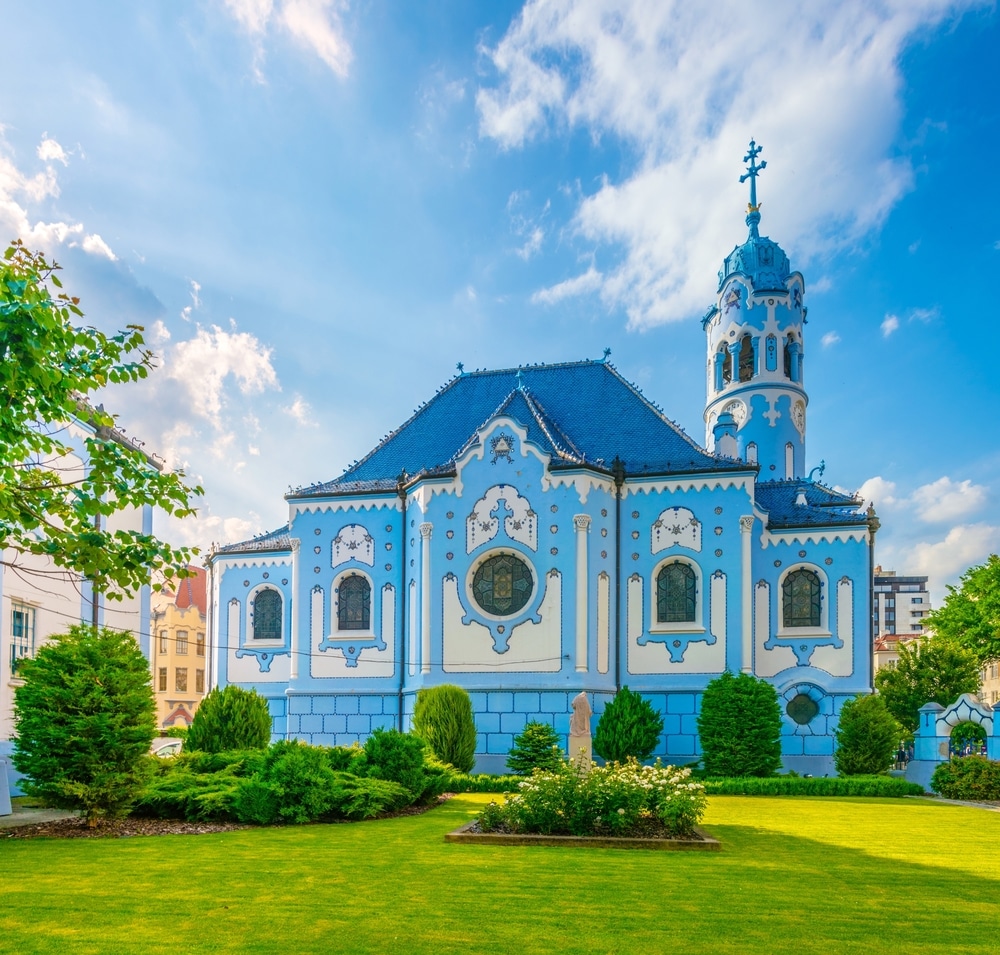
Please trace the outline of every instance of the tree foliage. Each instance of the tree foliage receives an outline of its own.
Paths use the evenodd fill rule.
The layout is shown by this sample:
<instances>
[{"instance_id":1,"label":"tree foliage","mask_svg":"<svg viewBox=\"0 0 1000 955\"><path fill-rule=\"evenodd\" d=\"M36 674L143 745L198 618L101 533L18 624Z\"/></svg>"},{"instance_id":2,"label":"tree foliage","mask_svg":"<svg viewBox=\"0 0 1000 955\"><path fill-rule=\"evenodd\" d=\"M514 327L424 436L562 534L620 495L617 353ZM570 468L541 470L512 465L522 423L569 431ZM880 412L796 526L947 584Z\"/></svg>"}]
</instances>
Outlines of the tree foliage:
<instances>
[{"instance_id":1,"label":"tree foliage","mask_svg":"<svg viewBox=\"0 0 1000 955\"><path fill-rule=\"evenodd\" d=\"M943 605L927 615L924 622L937 636L951 639L974 652L981 665L1000 660L1000 556L994 554L983 564L970 568L962 575L959 588L949 585Z\"/></svg>"},{"instance_id":2,"label":"tree foliage","mask_svg":"<svg viewBox=\"0 0 1000 955\"><path fill-rule=\"evenodd\" d=\"M776 772L781 763L781 717L776 690L770 683L746 673L735 675L727 671L707 684L703 694L697 724L703 755L704 768L708 776L768 776Z\"/></svg>"},{"instance_id":3,"label":"tree foliage","mask_svg":"<svg viewBox=\"0 0 1000 955\"><path fill-rule=\"evenodd\" d=\"M465 690L453 684L443 684L419 690L413 713L413 732L425 741L433 754L440 760L449 764L461 772L468 773L474 765L477 737L471 699Z\"/></svg>"},{"instance_id":4,"label":"tree foliage","mask_svg":"<svg viewBox=\"0 0 1000 955\"><path fill-rule=\"evenodd\" d=\"M927 637L899 646L899 660L888 664L877 671L874 682L889 711L907 733L912 735L919 726L919 709L930 701L944 706L951 705L962 693L977 693L980 687L980 663L974 652L946 637L937 636L933 638Z\"/></svg>"},{"instance_id":5,"label":"tree foliage","mask_svg":"<svg viewBox=\"0 0 1000 955\"><path fill-rule=\"evenodd\" d=\"M188 730L185 749L213 753L235 750L266 749L270 742L272 723L267 701L254 690L246 690L233 684L222 689L215 687L202 700Z\"/></svg>"},{"instance_id":6,"label":"tree foliage","mask_svg":"<svg viewBox=\"0 0 1000 955\"><path fill-rule=\"evenodd\" d=\"M189 500L202 489L187 487L180 473L164 471L116 430L113 416L91 403L88 397L107 385L145 379L153 365L152 354L143 347L142 328L131 324L113 336L75 322L82 316L78 299L61 292L56 266L17 242L7 248L0 263L0 547L6 550L5 561L15 565L25 553L47 557L57 566L83 575L110 598L119 599L149 582L151 571L181 572L195 552L174 547L138 530L109 529L106 519L123 510L153 505L182 518L193 513ZM85 423L87 470L67 466L75 449L67 425L74 420Z\"/></svg>"},{"instance_id":7,"label":"tree foliage","mask_svg":"<svg viewBox=\"0 0 1000 955\"><path fill-rule=\"evenodd\" d=\"M512 772L521 775L529 775L536 768L548 771L555 770L561 767L566 757L559 745L559 736L550 724L537 721L528 721L522 733L515 736L513 746L508 754L507 765Z\"/></svg>"},{"instance_id":8,"label":"tree foliage","mask_svg":"<svg viewBox=\"0 0 1000 955\"><path fill-rule=\"evenodd\" d=\"M150 769L149 748L155 734L154 705L148 663L129 633L78 625L41 647L34 659L24 659L18 674L25 682L15 690L14 717L17 735L13 757L14 766L28 777L22 786L29 795L38 795L59 808L81 809L92 826L102 816L125 816L143 788Z\"/></svg>"},{"instance_id":9,"label":"tree foliage","mask_svg":"<svg viewBox=\"0 0 1000 955\"><path fill-rule=\"evenodd\" d=\"M641 694L630 690L627 686L623 686L606 706L595 729L593 744L594 752L608 762L625 762L629 757L641 761L649 758L656 746L663 731L664 719Z\"/></svg>"},{"instance_id":10,"label":"tree foliage","mask_svg":"<svg viewBox=\"0 0 1000 955\"><path fill-rule=\"evenodd\" d=\"M879 695L860 695L844 702L835 734L837 748L834 754L834 762L838 773L843 776L862 775L874 775L887 773L891 765L901 737L902 729L887 708L884 700Z\"/></svg>"}]
</instances>

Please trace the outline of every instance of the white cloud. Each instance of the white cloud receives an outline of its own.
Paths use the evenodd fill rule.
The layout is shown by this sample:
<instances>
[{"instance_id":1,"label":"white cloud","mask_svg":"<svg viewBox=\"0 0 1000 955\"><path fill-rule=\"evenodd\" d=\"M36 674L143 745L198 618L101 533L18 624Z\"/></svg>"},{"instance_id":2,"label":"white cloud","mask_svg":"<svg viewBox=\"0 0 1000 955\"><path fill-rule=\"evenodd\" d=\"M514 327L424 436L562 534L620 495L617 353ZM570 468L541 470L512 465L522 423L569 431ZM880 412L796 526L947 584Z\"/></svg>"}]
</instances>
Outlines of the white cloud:
<instances>
[{"instance_id":1,"label":"white cloud","mask_svg":"<svg viewBox=\"0 0 1000 955\"><path fill-rule=\"evenodd\" d=\"M936 306L932 308L914 308L909 312L908 321L917 321L928 324L939 316L939 310Z\"/></svg>"},{"instance_id":2,"label":"white cloud","mask_svg":"<svg viewBox=\"0 0 1000 955\"><path fill-rule=\"evenodd\" d=\"M277 7L273 0L225 0L226 9L256 42L254 69L258 79L263 80L260 64L263 58L263 40L272 24L277 24L284 28L300 46L314 53L338 76L346 77L353 53L344 33L339 12L348 5L342 0L284 0Z\"/></svg>"},{"instance_id":3,"label":"white cloud","mask_svg":"<svg viewBox=\"0 0 1000 955\"><path fill-rule=\"evenodd\" d=\"M833 285L832 280L829 276L825 275L809 283L809 291L816 294L820 294L830 290Z\"/></svg>"},{"instance_id":4,"label":"white cloud","mask_svg":"<svg viewBox=\"0 0 1000 955\"><path fill-rule=\"evenodd\" d=\"M821 339L821 343L824 348L828 348L836 344L841 341L840 337L834 330L823 335Z\"/></svg>"},{"instance_id":5,"label":"white cloud","mask_svg":"<svg viewBox=\"0 0 1000 955\"><path fill-rule=\"evenodd\" d=\"M566 298L584 294L599 289L603 279L602 274L591 265L585 273L547 288L536 291L531 297L531 303L552 305Z\"/></svg>"},{"instance_id":6,"label":"white cloud","mask_svg":"<svg viewBox=\"0 0 1000 955\"><path fill-rule=\"evenodd\" d=\"M119 259L99 234L87 234L83 239L81 244L84 251L92 254L106 257L111 261L116 261Z\"/></svg>"},{"instance_id":7,"label":"white cloud","mask_svg":"<svg viewBox=\"0 0 1000 955\"><path fill-rule=\"evenodd\" d=\"M976 0L925 0L919 4L824 1L804 5L778 0L767 9L781 30L760 29L760 6L728 0L707 6L676 0L529 0L496 46L483 51L497 71L496 83L477 92L480 132L508 150L578 126L596 137L620 137L636 156L635 171L579 200L574 223L579 240L622 249L622 259L588 290L625 309L633 326L681 319L702 311L714 292L710 278L721 254L739 234L746 190L737 183L740 159L752 134L765 148L769 166L760 184L766 230L793 251L798 265L852 244L880 226L901 196L912 188L913 173L908 160L893 153L902 111L899 57L914 35L973 4ZM768 69L747 69L745 64L767 62Z\"/></svg>"},{"instance_id":8,"label":"white cloud","mask_svg":"<svg viewBox=\"0 0 1000 955\"><path fill-rule=\"evenodd\" d=\"M189 322L193 311L199 309L201 305L200 295L201 287L200 283L193 279L189 280L192 303L184 307L180 313L182 319Z\"/></svg>"},{"instance_id":9,"label":"white cloud","mask_svg":"<svg viewBox=\"0 0 1000 955\"><path fill-rule=\"evenodd\" d=\"M940 586L940 582L953 579L969 567L981 562L991 553L996 552L997 541L1000 537L1000 528L983 523L957 526L951 529L943 540L934 543L920 542L913 547L906 561L907 572L928 576Z\"/></svg>"},{"instance_id":10,"label":"white cloud","mask_svg":"<svg viewBox=\"0 0 1000 955\"><path fill-rule=\"evenodd\" d=\"M894 506L898 501L896 494L896 483L885 479L880 476L875 476L865 481L857 492L859 498L864 501L873 503L877 509L882 506Z\"/></svg>"},{"instance_id":11,"label":"white cloud","mask_svg":"<svg viewBox=\"0 0 1000 955\"><path fill-rule=\"evenodd\" d=\"M981 485L975 485L969 480L953 482L949 477L945 476L932 483L921 486L914 493L912 499L919 518L927 523L940 523L951 522L974 513L987 502L987 488Z\"/></svg>"},{"instance_id":12,"label":"white cloud","mask_svg":"<svg viewBox=\"0 0 1000 955\"><path fill-rule=\"evenodd\" d=\"M311 418L311 406L300 396L296 396L292 404L282 409L287 414L297 423L304 426L315 425L315 422Z\"/></svg>"},{"instance_id":13,"label":"white cloud","mask_svg":"<svg viewBox=\"0 0 1000 955\"><path fill-rule=\"evenodd\" d=\"M46 132L42 141L37 148L37 156L44 161L56 161L61 162L63 166L68 166L68 158L63 148L55 139L49 138Z\"/></svg>"},{"instance_id":14,"label":"white cloud","mask_svg":"<svg viewBox=\"0 0 1000 955\"><path fill-rule=\"evenodd\" d=\"M215 326L208 329L199 327L194 337L177 343L169 352L165 360L167 376L181 383L188 393L191 412L210 420L216 428L220 428L226 379L234 378L240 391L244 395L262 392L267 389L280 390L278 379L271 362L271 349L264 346L250 333L237 331L234 321L229 332Z\"/></svg>"},{"instance_id":15,"label":"white cloud","mask_svg":"<svg viewBox=\"0 0 1000 955\"><path fill-rule=\"evenodd\" d=\"M899 327L899 320L897 316L891 314L887 314L880 326L884 338L889 338Z\"/></svg>"},{"instance_id":16,"label":"white cloud","mask_svg":"<svg viewBox=\"0 0 1000 955\"><path fill-rule=\"evenodd\" d=\"M918 250L922 241L918 239L910 244L908 247L908 252L911 254L915 254Z\"/></svg>"}]
</instances>

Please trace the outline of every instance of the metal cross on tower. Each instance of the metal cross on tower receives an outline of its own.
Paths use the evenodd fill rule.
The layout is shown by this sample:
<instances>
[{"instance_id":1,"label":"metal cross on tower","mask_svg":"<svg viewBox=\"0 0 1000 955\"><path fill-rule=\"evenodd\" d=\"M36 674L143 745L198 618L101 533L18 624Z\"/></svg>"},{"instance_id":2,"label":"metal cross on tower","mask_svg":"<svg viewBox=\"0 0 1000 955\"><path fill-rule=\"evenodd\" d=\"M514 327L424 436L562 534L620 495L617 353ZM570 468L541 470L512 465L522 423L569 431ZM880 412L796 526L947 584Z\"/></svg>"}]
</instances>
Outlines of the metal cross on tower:
<instances>
[{"instance_id":1,"label":"metal cross on tower","mask_svg":"<svg viewBox=\"0 0 1000 955\"><path fill-rule=\"evenodd\" d=\"M743 161L749 164L747 172L740 177L740 183L744 182L749 178L751 182L750 191L750 201L748 212L756 212L759 208L756 196L756 177L767 165L766 160L756 165L756 157L762 152L762 147L756 145L752 138L749 145L749 150Z\"/></svg>"}]
</instances>

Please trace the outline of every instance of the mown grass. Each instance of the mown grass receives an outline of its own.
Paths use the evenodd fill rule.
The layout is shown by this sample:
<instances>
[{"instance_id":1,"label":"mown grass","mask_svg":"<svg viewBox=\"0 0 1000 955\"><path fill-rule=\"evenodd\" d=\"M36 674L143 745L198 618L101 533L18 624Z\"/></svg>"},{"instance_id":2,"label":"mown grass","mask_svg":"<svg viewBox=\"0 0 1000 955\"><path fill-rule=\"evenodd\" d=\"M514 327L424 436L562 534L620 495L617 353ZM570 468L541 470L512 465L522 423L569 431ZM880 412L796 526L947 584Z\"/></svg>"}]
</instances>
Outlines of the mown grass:
<instances>
[{"instance_id":1,"label":"mown grass","mask_svg":"<svg viewBox=\"0 0 1000 955\"><path fill-rule=\"evenodd\" d=\"M1000 910L1000 813L920 800L712 796L704 824L725 846L719 854L445 844L443 835L474 816L489 796L462 796L422 816L358 824L250 830L214 835L101 840L37 840L0 842L0 951L41 953L384 953L754 953L996 953Z\"/></svg>"}]
</instances>

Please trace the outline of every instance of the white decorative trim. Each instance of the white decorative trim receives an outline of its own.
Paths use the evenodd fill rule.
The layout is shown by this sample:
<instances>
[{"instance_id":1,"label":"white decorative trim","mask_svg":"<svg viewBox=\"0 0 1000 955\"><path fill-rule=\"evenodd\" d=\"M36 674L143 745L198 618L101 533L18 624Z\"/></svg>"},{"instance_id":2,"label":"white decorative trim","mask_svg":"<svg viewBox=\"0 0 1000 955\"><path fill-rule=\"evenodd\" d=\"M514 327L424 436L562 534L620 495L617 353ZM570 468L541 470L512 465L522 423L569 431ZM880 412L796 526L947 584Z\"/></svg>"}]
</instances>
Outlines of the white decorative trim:
<instances>
[{"instance_id":1,"label":"white decorative trim","mask_svg":"<svg viewBox=\"0 0 1000 955\"><path fill-rule=\"evenodd\" d=\"M380 629L382 642L387 648L395 648L396 612L396 592L392 583L387 583L382 586L381 596L380 619L381 625ZM395 649L392 654L395 655Z\"/></svg>"},{"instance_id":2,"label":"white decorative trim","mask_svg":"<svg viewBox=\"0 0 1000 955\"><path fill-rule=\"evenodd\" d=\"M702 526L690 509L679 507L665 508L651 526L651 554L656 554L670 547L679 546L700 552L702 548Z\"/></svg>"},{"instance_id":3,"label":"white decorative trim","mask_svg":"<svg viewBox=\"0 0 1000 955\"><path fill-rule=\"evenodd\" d=\"M499 532L500 501L504 502L508 514L504 519L504 531L509 538L523 544L533 550L537 550L537 516L527 499L521 496L514 486L507 484L498 484L490 488L474 505L466 521L466 545L468 553L493 540Z\"/></svg>"},{"instance_id":4,"label":"white decorative trim","mask_svg":"<svg viewBox=\"0 0 1000 955\"><path fill-rule=\"evenodd\" d=\"M592 517L585 514L574 515L573 520L576 536L576 572L575 631L575 668L577 672L586 672L588 668L588 609L589 605L588 592L588 535Z\"/></svg>"},{"instance_id":5,"label":"white decorative trim","mask_svg":"<svg viewBox=\"0 0 1000 955\"><path fill-rule=\"evenodd\" d=\"M741 648L742 661L741 666L743 672L753 673L753 653L754 649L753 638L752 550L752 532L754 524L753 514L740 516L741 546L741 579L742 583L741 622L743 630Z\"/></svg>"},{"instance_id":6,"label":"white decorative trim","mask_svg":"<svg viewBox=\"0 0 1000 955\"><path fill-rule=\"evenodd\" d=\"M853 581L845 575L837 582L837 631L838 637L844 646L849 648L852 644L854 628Z\"/></svg>"},{"instance_id":7,"label":"white decorative trim","mask_svg":"<svg viewBox=\"0 0 1000 955\"><path fill-rule=\"evenodd\" d=\"M368 495L364 493L344 497L311 499L290 503L290 517L293 521L298 515L330 513L348 511L385 510L402 511L402 503L398 495L394 492L379 491Z\"/></svg>"},{"instance_id":8,"label":"white decorative trim","mask_svg":"<svg viewBox=\"0 0 1000 955\"><path fill-rule=\"evenodd\" d=\"M249 558L242 555L230 557L223 555L217 555L212 558L214 564L225 562L225 566L221 568L223 574L227 571L233 569L239 569L275 567L292 567L291 547L287 557L276 557L260 559Z\"/></svg>"},{"instance_id":9,"label":"white decorative trim","mask_svg":"<svg viewBox=\"0 0 1000 955\"><path fill-rule=\"evenodd\" d=\"M356 641L372 638L375 634L374 623L378 609L375 602L375 592L373 579L368 573L357 568L348 568L335 576L331 588L331 614L329 626L326 631L327 640L349 640ZM342 581L353 576L361 577L368 583L370 604L369 613L369 627L362 630L348 630L340 631L339 626L339 589Z\"/></svg>"},{"instance_id":10,"label":"white decorative trim","mask_svg":"<svg viewBox=\"0 0 1000 955\"><path fill-rule=\"evenodd\" d=\"M456 477L454 482L458 495L462 495L462 471L474 460L484 461L487 450L486 437L493 431L501 428L513 431L517 435L518 453L521 458L526 458L530 455L537 459L543 466L543 471L547 471L550 460L550 456L539 449L527 439L527 429L509 416L499 415L487 422L477 433L476 440L470 448L456 463Z\"/></svg>"},{"instance_id":11,"label":"white decorative trim","mask_svg":"<svg viewBox=\"0 0 1000 955\"><path fill-rule=\"evenodd\" d=\"M659 561L653 568L650 578L649 604L650 612L649 632L657 634L664 633L704 633L704 600L705 594L702 570L699 564L689 556L674 553ZM657 620L657 583L660 572L667 564L680 563L691 568L695 575L695 617L694 621L662 622Z\"/></svg>"},{"instance_id":12,"label":"white decorative trim","mask_svg":"<svg viewBox=\"0 0 1000 955\"><path fill-rule=\"evenodd\" d=\"M610 625L610 577L607 572L602 571L598 575L597 584L597 669L599 673L606 674L609 669Z\"/></svg>"},{"instance_id":13,"label":"white decorative trim","mask_svg":"<svg viewBox=\"0 0 1000 955\"><path fill-rule=\"evenodd\" d=\"M353 559L374 568L375 541L373 537L364 525L354 523L343 526L332 540L332 568Z\"/></svg>"},{"instance_id":14,"label":"white decorative trim","mask_svg":"<svg viewBox=\"0 0 1000 955\"><path fill-rule=\"evenodd\" d=\"M408 607L409 611L408 632L407 666L411 676L415 676L418 668L417 657L417 637L418 633L417 616L417 586L415 580L411 580L408 589Z\"/></svg>"},{"instance_id":15,"label":"white decorative trim","mask_svg":"<svg viewBox=\"0 0 1000 955\"><path fill-rule=\"evenodd\" d=\"M570 472L560 471L553 475L548 473L542 487L546 490L562 487L572 487L576 490L580 505L585 505L592 490L600 490L609 494L613 493L614 485L613 479L590 472Z\"/></svg>"},{"instance_id":16,"label":"white decorative trim","mask_svg":"<svg viewBox=\"0 0 1000 955\"><path fill-rule=\"evenodd\" d=\"M764 549L770 545L791 544L847 543L853 541L861 543L868 543L870 539L870 531L866 525L850 529L833 529L812 531L806 529L790 531L764 531L760 538L761 545Z\"/></svg>"},{"instance_id":17,"label":"white decorative trim","mask_svg":"<svg viewBox=\"0 0 1000 955\"><path fill-rule=\"evenodd\" d=\"M718 640L725 644L727 633L727 576L719 569L710 576L710 633Z\"/></svg>"},{"instance_id":18,"label":"white decorative trim","mask_svg":"<svg viewBox=\"0 0 1000 955\"><path fill-rule=\"evenodd\" d=\"M722 490L739 489L752 495L755 481L755 473L736 472L733 476L705 478L653 480L638 482L630 475L622 489L624 497L641 494L673 493L691 491Z\"/></svg>"}]
</instances>

